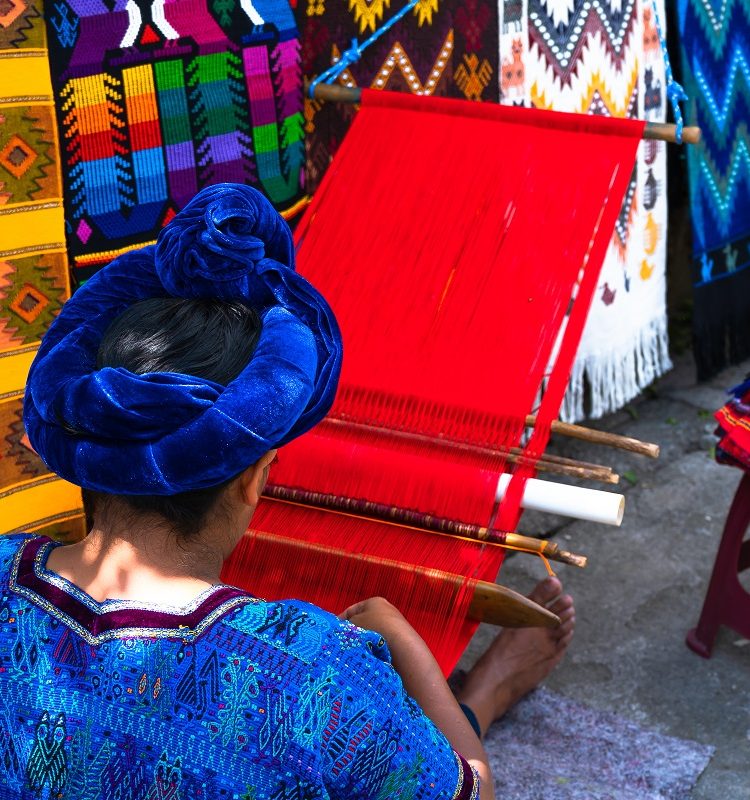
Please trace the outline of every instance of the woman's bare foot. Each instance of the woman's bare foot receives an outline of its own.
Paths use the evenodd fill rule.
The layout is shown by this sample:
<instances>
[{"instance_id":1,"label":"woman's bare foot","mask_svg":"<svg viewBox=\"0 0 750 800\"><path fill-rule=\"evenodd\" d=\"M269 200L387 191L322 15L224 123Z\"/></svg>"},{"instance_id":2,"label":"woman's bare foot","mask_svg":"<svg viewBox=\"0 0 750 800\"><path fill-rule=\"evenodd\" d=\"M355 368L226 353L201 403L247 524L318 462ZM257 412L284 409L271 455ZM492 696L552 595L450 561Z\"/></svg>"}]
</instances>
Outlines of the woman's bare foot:
<instances>
[{"instance_id":1,"label":"woman's bare foot","mask_svg":"<svg viewBox=\"0 0 750 800\"><path fill-rule=\"evenodd\" d=\"M562 595L562 585L558 579L550 577L540 582L528 597L560 616L561 624L557 629L538 628L504 629L468 673L464 684L456 699L470 707L476 716L483 735L494 721L502 716L519 700L543 681L560 661L573 636L575 621L575 611L572 598L568 595Z\"/></svg>"}]
</instances>

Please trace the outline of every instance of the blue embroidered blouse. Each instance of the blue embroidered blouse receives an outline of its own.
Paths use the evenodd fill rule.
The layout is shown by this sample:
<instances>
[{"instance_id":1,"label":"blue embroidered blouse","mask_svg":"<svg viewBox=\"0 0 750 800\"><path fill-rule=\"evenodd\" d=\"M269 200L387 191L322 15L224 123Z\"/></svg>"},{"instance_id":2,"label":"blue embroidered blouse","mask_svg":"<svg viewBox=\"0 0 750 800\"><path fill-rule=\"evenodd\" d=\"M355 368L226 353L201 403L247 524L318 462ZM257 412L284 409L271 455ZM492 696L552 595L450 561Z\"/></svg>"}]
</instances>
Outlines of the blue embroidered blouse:
<instances>
[{"instance_id":1,"label":"blue embroidered blouse","mask_svg":"<svg viewBox=\"0 0 750 800\"><path fill-rule=\"evenodd\" d=\"M43 537L0 536L0 800L161 800L299 800L333 798L421 800L447 798L466 800L479 796L476 775L404 691L382 638L300 601L263 602L231 586L213 586L185 608L164 608L113 599L100 603L45 567L53 542Z\"/></svg>"}]
</instances>

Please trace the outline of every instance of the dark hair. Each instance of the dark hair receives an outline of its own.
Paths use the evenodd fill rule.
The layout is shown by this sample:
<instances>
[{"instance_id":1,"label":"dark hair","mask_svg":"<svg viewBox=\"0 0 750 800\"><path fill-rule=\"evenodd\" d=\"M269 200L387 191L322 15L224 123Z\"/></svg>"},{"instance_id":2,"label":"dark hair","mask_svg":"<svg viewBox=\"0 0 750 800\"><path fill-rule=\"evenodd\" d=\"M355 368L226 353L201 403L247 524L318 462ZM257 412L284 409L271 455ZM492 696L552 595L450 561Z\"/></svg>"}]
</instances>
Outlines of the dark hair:
<instances>
[{"instance_id":1,"label":"dark hair","mask_svg":"<svg viewBox=\"0 0 750 800\"><path fill-rule=\"evenodd\" d=\"M97 368L122 367L136 374L151 372L175 372L191 375L227 385L240 374L251 359L260 335L261 323L259 316L253 309L238 302L227 302L210 299L154 298L135 303L113 321L105 333L98 351ZM199 531L230 479L217 486L166 496L117 496L118 500L135 512L158 514L166 520L179 535L189 538ZM115 496L84 489L83 498L88 517Z\"/></svg>"}]
</instances>

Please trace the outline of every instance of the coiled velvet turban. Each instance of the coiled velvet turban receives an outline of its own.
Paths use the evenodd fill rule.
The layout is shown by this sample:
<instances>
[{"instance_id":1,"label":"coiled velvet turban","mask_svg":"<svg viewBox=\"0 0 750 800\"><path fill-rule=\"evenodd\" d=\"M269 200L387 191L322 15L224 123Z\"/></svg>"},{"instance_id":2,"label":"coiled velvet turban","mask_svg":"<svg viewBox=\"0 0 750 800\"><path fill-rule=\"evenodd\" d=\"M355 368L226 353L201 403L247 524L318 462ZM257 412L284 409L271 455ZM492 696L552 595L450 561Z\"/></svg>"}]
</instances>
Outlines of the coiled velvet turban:
<instances>
[{"instance_id":1,"label":"coiled velvet turban","mask_svg":"<svg viewBox=\"0 0 750 800\"><path fill-rule=\"evenodd\" d=\"M74 484L112 494L167 495L218 485L241 472L270 449L278 447L308 430L324 417L333 401L341 366L342 350L340 333L332 311L320 294L294 268L293 240L287 224L261 194L248 186L224 184L205 188L162 230L155 245L121 255L78 290L49 328L31 368L26 389L23 419L31 444L50 469ZM226 387L189 375L162 372L137 375L122 368L95 368L99 345L109 324L133 303L153 297L216 298L243 302L258 311L263 326L254 355L242 373Z\"/></svg>"}]
</instances>

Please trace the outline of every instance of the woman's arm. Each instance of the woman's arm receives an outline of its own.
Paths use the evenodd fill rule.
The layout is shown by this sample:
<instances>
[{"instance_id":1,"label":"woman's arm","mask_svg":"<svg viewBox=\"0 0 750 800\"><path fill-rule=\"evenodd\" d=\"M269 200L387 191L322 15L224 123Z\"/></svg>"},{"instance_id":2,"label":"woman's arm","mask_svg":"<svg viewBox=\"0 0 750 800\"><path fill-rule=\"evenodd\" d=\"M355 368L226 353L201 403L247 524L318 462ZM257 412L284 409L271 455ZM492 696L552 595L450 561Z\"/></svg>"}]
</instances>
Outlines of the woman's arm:
<instances>
[{"instance_id":1,"label":"woman's arm","mask_svg":"<svg viewBox=\"0 0 750 800\"><path fill-rule=\"evenodd\" d=\"M443 734L455 751L459 753L478 771L481 781L480 800L494 800L494 787L487 756L482 745L450 690L436 661L422 639L395 607L383 598L375 597L351 606L340 616L358 626L379 633L386 641L391 654L393 666L401 678L406 691L421 707L426 715Z\"/></svg>"}]
</instances>

